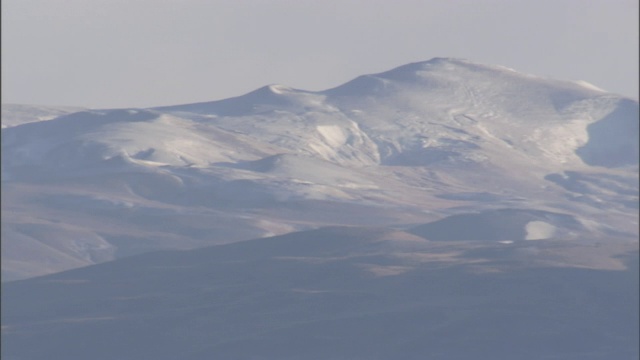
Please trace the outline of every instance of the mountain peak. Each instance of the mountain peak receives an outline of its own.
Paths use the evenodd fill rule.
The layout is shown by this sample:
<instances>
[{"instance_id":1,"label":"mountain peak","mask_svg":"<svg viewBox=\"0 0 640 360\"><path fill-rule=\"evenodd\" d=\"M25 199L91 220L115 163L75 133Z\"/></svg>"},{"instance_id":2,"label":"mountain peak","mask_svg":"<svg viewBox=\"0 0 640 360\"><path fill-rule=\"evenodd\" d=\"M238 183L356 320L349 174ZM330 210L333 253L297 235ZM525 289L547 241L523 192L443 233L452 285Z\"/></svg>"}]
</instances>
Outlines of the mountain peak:
<instances>
[{"instance_id":1,"label":"mountain peak","mask_svg":"<svg viewBox=\"0 0 640 360\"><path fill-rule=\"evenodd\" d=\"M293 90L289 87L283 85L277 84L272 84L265 87L272 93L277 94L282 94L285 92Z\"/></svg>"},{"instance_id":2,"label":"mountain peak","mask_svg":"<svg viewBox=\"0 0 640 360\"><path fill-rule=\"evenodd\" d=\"M270 84L259 88L247 94L247 95L251 94L256 95L268 96L273 95L281 95L285 93L293 90L292 88L279 84Z\"/></svg>"},{"instance_id":3,"label":"mountain peak","mask_svg":"<svg viewBox=\"0 0 640 360\"><path fill-rule=\"evenodd\" d=\"M489 65L473 62L467 59L447 57L436 57L429 60L410 63L392 69L378 74L377 76L393 79L394 78L405 78L410 75L420 77L425 75L425 73L444 73L446 74L460 72L491 72L495 74L505 73L525 75L510 68L498 65Z\"/></svg>"}]
</instances>

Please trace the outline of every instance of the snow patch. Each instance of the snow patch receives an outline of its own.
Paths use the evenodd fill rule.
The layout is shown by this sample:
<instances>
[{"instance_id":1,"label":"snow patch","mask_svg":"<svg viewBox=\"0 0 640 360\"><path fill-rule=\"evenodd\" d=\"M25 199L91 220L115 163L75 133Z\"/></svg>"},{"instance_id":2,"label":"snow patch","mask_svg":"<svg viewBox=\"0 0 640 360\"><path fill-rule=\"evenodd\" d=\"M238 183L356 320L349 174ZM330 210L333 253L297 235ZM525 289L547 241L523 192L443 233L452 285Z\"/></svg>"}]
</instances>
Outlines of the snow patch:
<instances>
[{"instance_id":1,"label":"snow patch","mask_svg":"<svg viewBox=\"0 0 640 360\"><path fill-rule=\"evenodd\" d=\"M546 222L540 221L531 221L525 226L526 234L525 240L536 240L549 239L554 235L556 231L556 227Z\"/></svg>"},{"instance_id":2,"label":"snow patch","mask_svg":"<svg viewBox=\"0 0 640 360\"><path fill-rule=\"evenodd\" d=\"M600 92L606 92L606 90L604 90L586 81L582 80L577 80L579 81L575 81L575 83L590 90L592 90Z\"/></svg>"},{"instance_id":3,"label":"snow patch","mask_svg":"<svg viewBox=\"0 0 640 360\"><path fill-rule=\"evenodd\" d=\"M282 85L272 84L274 85L269 85L268 88L270 91L276 94L282 94L286 91L291 89L290 88Z\"/></svg>"},{"instance_id":4,"label":"snow patch","mask_svg":"<svg viewBox=\"0 0 640 360\"><path fill-rule=\"evenodd\" d=\"M348 135L342 130L342 128L336 125L321 125L316 128L319 133L323 136L325 140L330 146L337 147L344 145L348 139Z\"/></svg>"}]
</instances>

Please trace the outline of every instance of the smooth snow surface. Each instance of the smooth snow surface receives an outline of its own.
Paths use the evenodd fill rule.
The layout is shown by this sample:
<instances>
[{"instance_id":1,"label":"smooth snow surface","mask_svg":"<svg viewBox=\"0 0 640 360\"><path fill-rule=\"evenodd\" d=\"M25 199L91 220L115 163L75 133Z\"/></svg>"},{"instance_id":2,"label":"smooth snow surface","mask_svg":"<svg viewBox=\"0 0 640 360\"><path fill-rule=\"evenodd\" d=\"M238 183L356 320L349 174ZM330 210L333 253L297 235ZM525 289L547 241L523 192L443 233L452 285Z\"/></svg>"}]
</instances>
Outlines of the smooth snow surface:
<instances>
[{"instance_id":1,"label":"smooth snow surface","mask_svg":"<svg viewBox=\"0 0 640 360\"><path fill-rule=\"evenodd\" d=\"M525 228L526 234L525 240L536 240L547 239L552 238L555 234L556 230L555 226L543 221L532 221L527 224Z\"/></svg>"},{"instance_id":2,"label":"smooth snow surface","mask_svg":"<svg viewBox=\"0 0 640 360\"><path fill-rule=\"evenodd\" d=\"M75 112L81 111L84 109L77 107L62 107L40 106L17 104L2 104L1 109L1 120L2 128L7 128L26 123L50 120L63 115Z\"/></svg>"}]
</instances>

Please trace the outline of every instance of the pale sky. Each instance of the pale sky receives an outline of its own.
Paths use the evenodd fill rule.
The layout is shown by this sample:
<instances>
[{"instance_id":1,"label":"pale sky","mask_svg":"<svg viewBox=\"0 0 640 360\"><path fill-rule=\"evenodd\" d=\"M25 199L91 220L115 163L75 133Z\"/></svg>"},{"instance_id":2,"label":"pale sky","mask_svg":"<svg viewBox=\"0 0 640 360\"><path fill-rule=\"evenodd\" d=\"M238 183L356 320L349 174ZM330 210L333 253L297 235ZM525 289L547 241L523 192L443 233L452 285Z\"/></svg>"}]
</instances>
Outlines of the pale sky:
<instances>
[{"instance_id":1,"label":"pale sky","mask_svg":"<svg viewBox=\"0 0 640 360\"><path fill-rule=\"evenodd\" d=\"M565 80L584 80L606 90L638 99L638 0L325 0L2 0L2 103L81 106L99 108L124 107L146 107L216 100L243 94L268 84L280 84L306 90L322 90L339 85L359 75L384 71L408 63L439 57L459 57L482 63L508 66L522 72Z\"/></svg>"}]
</instances>

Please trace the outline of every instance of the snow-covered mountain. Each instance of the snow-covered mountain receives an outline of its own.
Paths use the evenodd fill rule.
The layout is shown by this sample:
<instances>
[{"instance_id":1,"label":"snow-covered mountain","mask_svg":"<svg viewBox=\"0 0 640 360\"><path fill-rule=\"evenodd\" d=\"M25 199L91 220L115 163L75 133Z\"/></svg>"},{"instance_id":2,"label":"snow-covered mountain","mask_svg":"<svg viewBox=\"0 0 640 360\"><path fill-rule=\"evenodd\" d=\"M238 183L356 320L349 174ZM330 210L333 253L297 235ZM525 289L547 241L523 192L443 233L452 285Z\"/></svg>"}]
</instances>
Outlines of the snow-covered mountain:
<instances>
[{"instance_id":1,"label":"snow-covered mountain","mask_svg":"<svg viewBox=\"0 0 640 360\"><path fill-rule=\"evenodd\" d=\"M434 59L355 79L333 89L313 93L273 84L234 99L146 109L80 110L60 113L52 120L39 108L2 106L2 359L444 359L638 359L638 102L603 91L587 83L552 80L458 59Z\"/></svg>"},{"instance_id":2,"label":"snow-covered mountain","mask_svg":"<svg viewBox=\"0 0 640 360\"><path fill-rule=\"evenodd\" d=\"M83 110L45 121L20 120L24 124L2 128L2 268L4 281L40 275L160 249L188 249L334 225L381 226L410 229L420 225L421 234L436 238L443 236L457 240L475 240L481 232L488 239L504 242L539 239L577 240L598 239L637 241L638 231L638 101L605 92L583 82L566 82L522 74L508 68L476 64L465 60L439 58L407 65L379 74L365 75L330 90L312 92L271 84L240 97L210 102L144 109ZM3 123L16 124L3 105ZM470 231L450 231L465 226Z\"/></svg>"}]
</instances>

